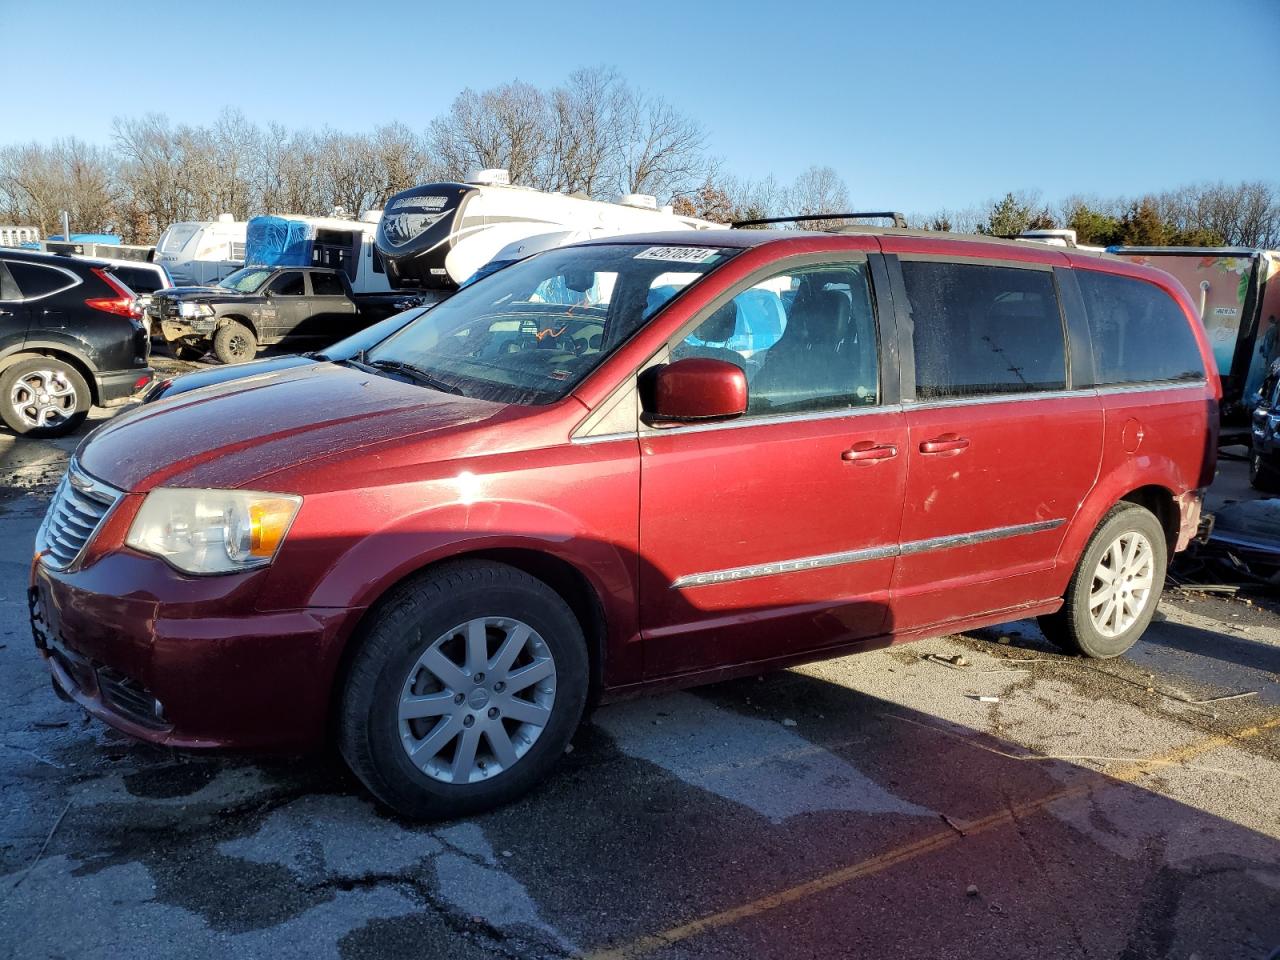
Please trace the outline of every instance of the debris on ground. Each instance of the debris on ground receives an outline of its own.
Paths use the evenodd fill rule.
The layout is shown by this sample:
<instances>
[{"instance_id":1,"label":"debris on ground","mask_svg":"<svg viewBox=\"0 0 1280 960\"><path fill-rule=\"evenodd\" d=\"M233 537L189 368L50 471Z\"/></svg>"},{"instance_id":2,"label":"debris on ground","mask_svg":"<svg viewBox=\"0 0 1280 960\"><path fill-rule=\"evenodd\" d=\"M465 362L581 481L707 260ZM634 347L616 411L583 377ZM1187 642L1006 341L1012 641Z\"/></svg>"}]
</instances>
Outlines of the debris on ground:
<instances>
[{"instance_id":1,"label":"debris on ground","mask_svg":"<svg viewBox=\"0 0 1280 960\"><path fill-rule=\"evenodd\" d=\"M1206 543L1193 542L1188 549L1176 557L1169 576L1171 586L1179 590L1236 595L1245 590L1280 595L1280 498L1230 502L1216 512L1213 529Z\"/></svg>"}]
</instances>

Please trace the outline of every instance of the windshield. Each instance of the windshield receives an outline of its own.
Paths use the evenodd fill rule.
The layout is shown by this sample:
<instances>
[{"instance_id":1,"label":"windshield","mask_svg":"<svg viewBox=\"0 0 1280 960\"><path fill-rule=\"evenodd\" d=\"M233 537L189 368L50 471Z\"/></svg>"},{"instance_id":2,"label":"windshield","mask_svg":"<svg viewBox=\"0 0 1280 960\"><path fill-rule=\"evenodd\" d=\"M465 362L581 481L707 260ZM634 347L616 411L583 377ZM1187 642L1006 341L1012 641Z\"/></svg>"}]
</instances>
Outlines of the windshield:
<instances>
[{"instance_id":1,"label":"windshield","mask_svg":"<svg viewBox=\"0 0 1280 960\"><path fill-rule=\"evenodd\" d=\"M217 286L242 292L249 293L257 291L271 274L270 270L255 268L243 268L232 273L218 282Z\"/></svg>"},{"instance_id":2,"label":"windshield","mask_svg":"<svg viewBox=\"0 0 1280 960\"><path fill-rule=\"evenodd\" d=\"M595 244L554 249L511 265L469 285L372 350L366 356L370 364L396 368L430 386L476 398L527 404L549 403L564 396L675 295L739 252L735 249L635 244Z\"/></svg>"}]
</instances>

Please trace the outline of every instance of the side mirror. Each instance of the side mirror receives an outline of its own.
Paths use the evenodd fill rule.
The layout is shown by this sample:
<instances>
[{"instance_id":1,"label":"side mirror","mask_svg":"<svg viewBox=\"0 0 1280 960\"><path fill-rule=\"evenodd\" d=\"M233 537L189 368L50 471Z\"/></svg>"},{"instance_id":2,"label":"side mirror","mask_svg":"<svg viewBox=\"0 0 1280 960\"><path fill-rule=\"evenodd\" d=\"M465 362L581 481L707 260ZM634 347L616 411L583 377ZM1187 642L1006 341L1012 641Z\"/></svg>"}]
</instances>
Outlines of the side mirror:
<instances>
[{"instance_id":1,"label":"side mirror","mask_svg":"<svg viewBox=\"0 0 1280 960\"><path fill-rule=\"evenodd\" d=\"M748 387L744 371L735 364L721 360L694 357L652 368L641 382L642 403L648 422L657 425L730 419L745 413L748 403Z\"/></svg>"}]
</instances>

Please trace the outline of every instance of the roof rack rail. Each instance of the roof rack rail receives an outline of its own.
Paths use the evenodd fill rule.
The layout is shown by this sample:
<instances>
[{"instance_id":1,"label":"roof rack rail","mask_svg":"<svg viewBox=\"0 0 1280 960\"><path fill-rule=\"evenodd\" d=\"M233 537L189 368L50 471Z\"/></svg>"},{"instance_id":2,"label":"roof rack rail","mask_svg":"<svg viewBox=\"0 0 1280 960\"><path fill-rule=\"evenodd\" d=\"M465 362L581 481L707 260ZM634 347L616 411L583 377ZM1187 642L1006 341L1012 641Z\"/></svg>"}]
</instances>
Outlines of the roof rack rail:
<instances>
[{"instance_id":1,"label":"roof rack rail","mask_svg":"<svg viewBox=\"0 0 1280 960\"><path fill-rule=\"evenodd\" d=\"M905 217L901 212L882 212L827 213L766 218L738 221L731 223L731 227L740 228L780 223L792 223L841 219L890 219L895 228L907 228L907 223Z\"/></svg>"}]
</instances>

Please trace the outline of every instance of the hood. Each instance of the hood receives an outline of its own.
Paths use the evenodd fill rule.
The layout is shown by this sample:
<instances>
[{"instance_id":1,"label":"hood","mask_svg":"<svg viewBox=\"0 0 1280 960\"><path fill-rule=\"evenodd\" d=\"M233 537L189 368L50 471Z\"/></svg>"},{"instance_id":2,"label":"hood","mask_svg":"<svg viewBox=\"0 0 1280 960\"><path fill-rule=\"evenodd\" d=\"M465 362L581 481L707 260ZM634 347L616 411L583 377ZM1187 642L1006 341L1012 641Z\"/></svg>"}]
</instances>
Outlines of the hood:
<instances>
[{"instance_id":1,"label":"hood","mask_svg":"<svg viewBox=\"0 0 1280 960\"><path fill-rule=\"evenodd\" d=\"M247 294L230 288L213 286L180 286L161 289L153 295L158 298L163 297L174 300L186 299L215 298L222 299L241 298L257 294Z\"/></svg>"},{"instance_id":2,"label":"hood","mask_svg":"<svg viewBox=\"0 0 1280 960\"><path fill-rule=\"evenodd\" d=\"M196 487L251 487L255 480L287 467L384 441L445 432L487 420L507 409L507 404L464 398L331 363L316 363L193 391L158 403L141 406L109 422L86 438L76 453L80 465L92 475L126 492L144 491L160 485Z\"/></svg>"},{"instance_id":3,"label":"hood","mask_svg":"<svg viewBox=\"0 0 1280 960\"><path fill-rule=\"evenodd\" d=\"M296 354L258 359L238 364L214 366L183 374L176 377L155 380L142 396L142 403L150 403L211 386L258 377L266 374L306 365L316 362L315 358ZM343 359L335 355L332 359Z\"/></svg>"}]
</instances>

